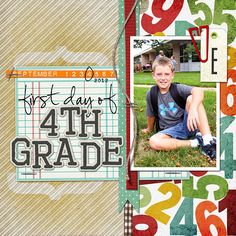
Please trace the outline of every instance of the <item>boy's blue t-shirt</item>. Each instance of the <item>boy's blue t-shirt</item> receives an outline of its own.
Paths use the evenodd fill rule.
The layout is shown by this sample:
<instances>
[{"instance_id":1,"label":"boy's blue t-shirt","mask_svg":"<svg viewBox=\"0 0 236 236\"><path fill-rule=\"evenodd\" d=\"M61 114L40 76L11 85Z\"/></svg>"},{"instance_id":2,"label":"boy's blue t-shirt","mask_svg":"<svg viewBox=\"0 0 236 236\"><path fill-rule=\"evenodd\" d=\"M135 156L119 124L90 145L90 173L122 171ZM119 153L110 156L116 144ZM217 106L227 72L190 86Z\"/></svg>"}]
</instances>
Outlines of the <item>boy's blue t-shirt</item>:
<instances>
[{"instance_id":1,"label":"boy's blue t-shirt","mask_svg":"<svg viewBox=\"0 0 236 236\"><path fill-rule=\"evenodd\" d=\"M159 125L161 129L166 129L176 125L177 124L183 121L184 109L183 109L176 104L169 91L165 94L161 94L159 90L158 93L158 111ZM180 95L185 99L190 95L193 87L185 85L179 84L177 84L177 89ZM154 116L153 108L152 107L150 93L150 89L147 93L146 99L147 103L146 115L150 117Z\"/></svg>"}]
</instances>

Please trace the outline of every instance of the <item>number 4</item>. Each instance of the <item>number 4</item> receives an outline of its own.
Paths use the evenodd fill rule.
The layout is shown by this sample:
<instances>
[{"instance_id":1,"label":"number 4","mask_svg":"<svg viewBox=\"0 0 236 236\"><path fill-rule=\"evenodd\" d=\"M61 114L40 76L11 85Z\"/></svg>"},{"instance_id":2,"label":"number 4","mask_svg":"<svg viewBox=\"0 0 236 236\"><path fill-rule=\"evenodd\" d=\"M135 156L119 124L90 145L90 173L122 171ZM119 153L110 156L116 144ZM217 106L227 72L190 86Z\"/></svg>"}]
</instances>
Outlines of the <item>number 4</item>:
<instances>
[{"instance_id":1,"label":"number 4","mask_svg":"<svg viewBox=\"0 0 236 236\"><path fill-rule=\"evenodd\" d=\"M55 131L57 130L59 126L57 125L56 124L56 114L55 109L51 109L44 119L40 125L40 128L43 129L49 130L48 135L50 137L54 137L58 136L58 133Z\"/></svg>"},{"instance_id":2,"label":"number 4","mask_svg":"<svg viewBox=\"0 0 236 236\"><path fill-rule=\"evenodd\" d=\"M197 233L197 228L196 224L193 224L193 199L189 198L185 198L177 212L174 217L170 225L170 234L173 235L189 235L189 236L198 234ZM180 224L181 220L184 216L185 218L185 224Z\"/></svg>"}]
</instances>

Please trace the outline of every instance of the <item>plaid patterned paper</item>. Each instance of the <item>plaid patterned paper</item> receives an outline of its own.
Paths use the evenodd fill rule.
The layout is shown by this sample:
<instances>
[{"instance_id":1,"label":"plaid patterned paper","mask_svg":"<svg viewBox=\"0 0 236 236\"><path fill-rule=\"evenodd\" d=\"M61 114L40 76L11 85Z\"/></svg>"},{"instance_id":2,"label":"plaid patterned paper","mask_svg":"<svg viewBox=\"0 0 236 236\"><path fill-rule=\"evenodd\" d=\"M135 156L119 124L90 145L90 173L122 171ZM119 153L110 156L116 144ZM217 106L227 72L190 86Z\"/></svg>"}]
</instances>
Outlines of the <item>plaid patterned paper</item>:
<instances>
[{"instance_id":1,"label":"plaid patterned paper","mask_svg":"<svg viewBox=\"0 0 236 236\"><path fill-rule=\"evenodd\" d=\"M125 205L124 212L124 235L127 236L131 236L132 234L132 220L133 212L133 208L132 203L131 205L129 201L127 201Z\"/></svg>"}]
</instances>

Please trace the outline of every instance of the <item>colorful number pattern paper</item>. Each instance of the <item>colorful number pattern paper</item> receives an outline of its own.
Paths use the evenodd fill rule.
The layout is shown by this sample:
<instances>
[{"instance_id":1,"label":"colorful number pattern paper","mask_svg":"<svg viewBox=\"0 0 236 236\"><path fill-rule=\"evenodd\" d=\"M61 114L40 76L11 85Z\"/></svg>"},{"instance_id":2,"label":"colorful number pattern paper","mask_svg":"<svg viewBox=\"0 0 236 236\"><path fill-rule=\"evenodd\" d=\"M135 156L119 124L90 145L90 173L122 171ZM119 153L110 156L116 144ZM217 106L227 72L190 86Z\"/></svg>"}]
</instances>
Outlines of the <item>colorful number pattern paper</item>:
<instances>
[{"instance_id":1,"label":"colorful number pattern paper","mask_svg":"<svg viewBox=\"0 0 236 236\"><path fill-rule=\"evenodd\" d=\"M198 1L194 0L182 1L160 1L150 0L144 12L140 16L141 21L140 35L152 34L173 35L179 36L188 35L188 28L206 25L217 28L221 27L227 31L228 57L227 82L220 83L220 155L221 153L220 167L221 171L211 172L191 172L189 179L175 183L171 181L168 182L140 185L140 213L135 212L132 219L133 235L218 235L222 236L227 235L236 235L236 185L235 179L236 177L235 140L234 134L236 129L235 119L236 111L236 107L235 103L236 99L236 43L235 39L236 33L236 3L232 0L223 1L219 0L211 1Z\"/></svg>"}]
</instances>

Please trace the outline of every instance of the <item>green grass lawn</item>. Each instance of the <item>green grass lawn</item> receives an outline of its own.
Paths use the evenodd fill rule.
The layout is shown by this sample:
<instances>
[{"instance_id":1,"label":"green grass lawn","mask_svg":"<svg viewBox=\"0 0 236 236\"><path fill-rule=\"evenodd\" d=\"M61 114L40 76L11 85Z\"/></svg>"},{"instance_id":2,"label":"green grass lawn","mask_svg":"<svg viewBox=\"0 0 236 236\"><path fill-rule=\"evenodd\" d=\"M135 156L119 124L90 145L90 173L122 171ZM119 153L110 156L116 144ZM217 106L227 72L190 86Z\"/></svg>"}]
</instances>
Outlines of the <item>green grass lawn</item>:
<instances>
[{"instance_id":1,"label":"green grass lawn","mask_svg":"<svg viewBox=\"0 0 236 236\"><path fill-rule=\"evenodd\" d=\"M201 83L200 80L200 73L198 72L175 72L174 81L174 82L178 82L183 84L195 86L200 87L215 87L215 83L211 83L205 82ZM149 84L154 84L154 80L153 80L151 72L136 72L138 73L134 73L134 83L137 84L146 84L151 85Z\"/></svg>"},{"instance_id":2,"label":"green grass lawn","mask_svg":"<svg viewBox=\"0 0 236 236\"><path fill-rule=\"evenodd\" d=\"M148 90L148 88L135 87L134 92L135 100L135 104L137 104L136 112L138 123L138 136L137 140L138 144L135 154L135 166L138 167L214 167L216 162L211 162L202 154L198 148L184 148L177 150L165 152L166 151L153 151L150 147L148 141L149 137L154 134L145 134L141 133L141 129L146 128L146 93ZM216 92L212 91L205 91L204 105L206 109L208 117L210 127L213 135L216 136Z\"/></svg>"}]
</instances>

